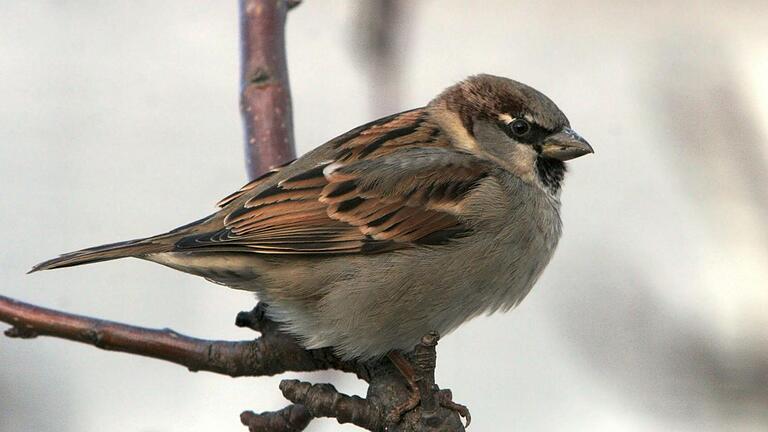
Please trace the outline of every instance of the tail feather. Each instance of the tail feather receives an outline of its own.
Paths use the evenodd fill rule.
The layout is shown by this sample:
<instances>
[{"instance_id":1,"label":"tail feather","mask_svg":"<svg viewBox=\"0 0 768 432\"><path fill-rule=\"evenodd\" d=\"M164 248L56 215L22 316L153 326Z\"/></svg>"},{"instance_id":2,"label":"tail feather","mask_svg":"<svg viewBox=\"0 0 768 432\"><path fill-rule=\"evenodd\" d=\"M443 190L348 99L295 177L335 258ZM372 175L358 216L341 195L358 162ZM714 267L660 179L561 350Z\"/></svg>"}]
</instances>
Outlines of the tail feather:
<instances>
[{"instance_id":1,"label":"tail feather","mask_svg":"<svg viewBox=\"0 0 768 432\"><path fill-rule=\"evenodd\" d=\"M64 254L56 258L45 261L34 266L28 273L31 273L39 271L73 266L128 257L135 257L153 253L166 252L172 250L173 246L173 242L169 242L166 235L161 236L115 243L98 246Z\"/></svg>"}]
</instances>

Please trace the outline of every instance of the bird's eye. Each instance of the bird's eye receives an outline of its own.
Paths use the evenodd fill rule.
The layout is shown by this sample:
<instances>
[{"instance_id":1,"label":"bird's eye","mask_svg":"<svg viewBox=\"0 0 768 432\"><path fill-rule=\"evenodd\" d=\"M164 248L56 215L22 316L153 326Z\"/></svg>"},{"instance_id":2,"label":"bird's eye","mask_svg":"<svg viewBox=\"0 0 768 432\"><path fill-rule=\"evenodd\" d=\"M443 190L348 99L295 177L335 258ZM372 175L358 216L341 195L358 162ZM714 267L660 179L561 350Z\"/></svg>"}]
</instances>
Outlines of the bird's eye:
<instances>
[{"instance_id":1,"label":"bird's eye","mask_svg":"<svg viewBox=\"0 0 768 432\"><path fill-rule=\"evenodd\" d=\"M513 135L520 137L527 135L530 131L531 127L530 123L523 119L515 119L509 123L509 128Z\"/></svg>"}]
</instances>

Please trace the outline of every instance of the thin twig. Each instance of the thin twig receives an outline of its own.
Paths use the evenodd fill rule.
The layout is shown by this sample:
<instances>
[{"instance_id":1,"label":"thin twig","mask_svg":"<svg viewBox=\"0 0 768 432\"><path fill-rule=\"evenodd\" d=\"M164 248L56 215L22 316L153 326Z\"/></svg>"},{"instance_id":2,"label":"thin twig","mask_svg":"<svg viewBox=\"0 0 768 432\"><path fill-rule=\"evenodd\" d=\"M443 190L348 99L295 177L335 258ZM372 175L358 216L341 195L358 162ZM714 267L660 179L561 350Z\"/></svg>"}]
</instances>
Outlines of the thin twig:
<instances>
[{"instance_id":1,"label":"thin twig","mask_svg":"<svg viewBox=\"0 0 768 432\"><path fill-rule=\"evenodd\" d=\"M241 414L241 421L243 425L248 426L250 432L300 432L306 428L313 418L312 414L302 405L298 405L292 404L278 411L264 412L257 414L251 411L246 411Z\"/></svg>"},{"instance_id":2,"label":"thin twig","mask_svg":"<svg viewBox=\"0 0 768 432\"><path fill-rule=\"evenodd\" d=\"M296 380L283 380L280 385L280 389L285 397L292 402L300 404L306 407L313 417L328 417L335 418L340 424L351 423L372 431L380 430L383 417L381 410L366 400L357 396L350 396L339 392L330 384L313 384Z\"/></svg>"},{"instance_id":3,"label":"thin twig","mask_svg":"<svg viewBox=\"0 0 768 432\"><path fill-rule=\"evenodd\" d=\"M249 177L253 179L273 166L277 166L295 158L291 97L287 69L284 28L288 9L296 6L299 2L284 0L240 0L241 56L241 112L244 120L246 143L245 147L246 165Z\"/></svg>"}]
</instances>

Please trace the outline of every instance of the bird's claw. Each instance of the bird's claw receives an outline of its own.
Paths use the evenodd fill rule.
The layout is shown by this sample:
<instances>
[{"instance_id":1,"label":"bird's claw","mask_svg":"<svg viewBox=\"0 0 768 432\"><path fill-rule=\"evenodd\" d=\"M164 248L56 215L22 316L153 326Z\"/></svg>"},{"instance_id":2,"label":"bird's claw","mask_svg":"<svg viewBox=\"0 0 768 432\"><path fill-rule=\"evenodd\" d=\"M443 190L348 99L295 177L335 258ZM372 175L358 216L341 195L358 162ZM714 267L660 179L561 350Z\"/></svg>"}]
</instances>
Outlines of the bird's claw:
<instances>
[{"instance_id":1,"label":"bird's claw","mask_svg":"<svg viewBox=\"0 0 768 432\"><path fill-rule=\"evenodd\" d=\"M466 422L464 427L467 429L471 422L471 415L469 410L466 406L453 401L452 398L452 392L448 389L443 389L436 392L435 396L438 402L441 406L446 408L455 412L460 416L465 419Z\"/></svg>"}]
</instances>

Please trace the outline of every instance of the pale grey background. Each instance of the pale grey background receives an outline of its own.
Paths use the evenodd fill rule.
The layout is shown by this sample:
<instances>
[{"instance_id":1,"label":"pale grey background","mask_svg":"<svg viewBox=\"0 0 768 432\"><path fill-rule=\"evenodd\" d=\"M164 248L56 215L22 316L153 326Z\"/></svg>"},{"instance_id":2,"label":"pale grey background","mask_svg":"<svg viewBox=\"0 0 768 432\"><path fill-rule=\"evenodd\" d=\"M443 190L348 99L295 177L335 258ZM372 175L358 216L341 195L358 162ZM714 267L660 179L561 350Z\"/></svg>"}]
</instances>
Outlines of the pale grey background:
<instances>
[{"instance_id":1,"label":"pale grey background","mask_svg":"<svg viewBox=\"0 0 768 432\"><path fill-rule=\"evenodd\" d=\"M422 105L445 87L472 73L486 72L513 77L543 90L566 111L575 129L591 141L597 154L574 162L563 194L565 234L557 255L528 299L513 313L474 320L440 342L438 380L473 410L473 430L674 431L756 431L768 429L768 228L768 146L768 4L763 1L546 2L427 0L408 2L400 28L400 94L372 104L377 86L358 38L360 2L308 0L290 15L288 41L299 152L388 111ZM252 297L156 265L130 260L24 276L31 264L68 250L160 232L208 214L216 201L244 183L241 125L237 105L238 44L237 11L235 1L0 1L0 6L0 181L2 185L0 269L2 294L73 312L154 327L168 327L199 337L239 339L253 335L232 325L235 313L254 305ZM175 365L50 339L26 341L0 339L0 431L242 431L237 415L244 409L265 410L283 407L275 378L231 379L207 373L192 374ZM345 392L361 392L363 387L350 377L329 373L302 377L316 381L331 381ZM315 422L309 430L356 430L328 420Z\"/></svg>"}]
</instances>

